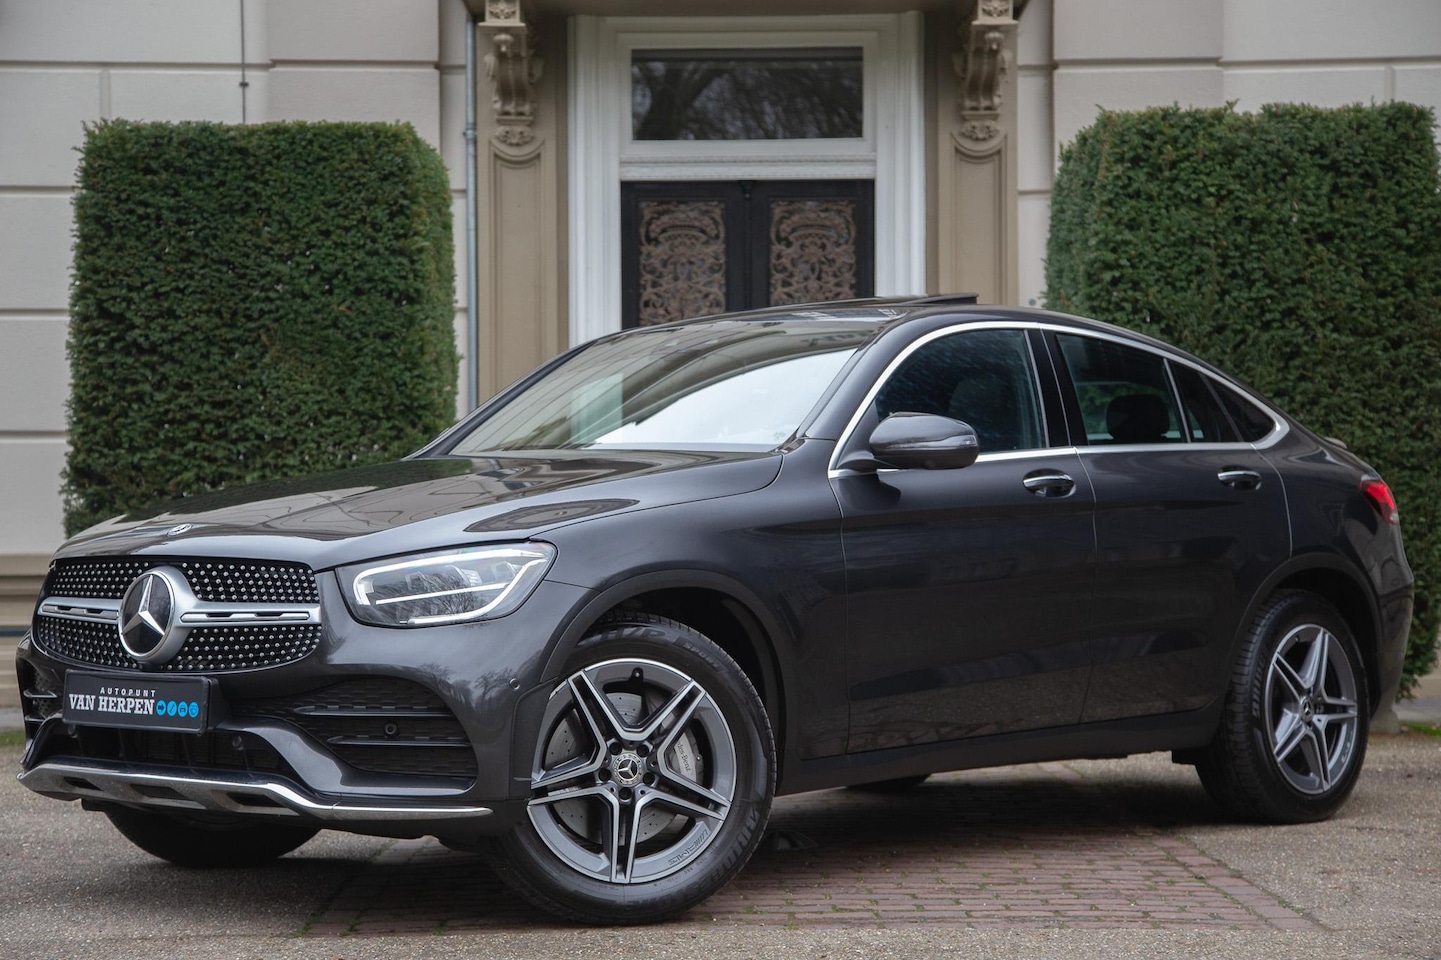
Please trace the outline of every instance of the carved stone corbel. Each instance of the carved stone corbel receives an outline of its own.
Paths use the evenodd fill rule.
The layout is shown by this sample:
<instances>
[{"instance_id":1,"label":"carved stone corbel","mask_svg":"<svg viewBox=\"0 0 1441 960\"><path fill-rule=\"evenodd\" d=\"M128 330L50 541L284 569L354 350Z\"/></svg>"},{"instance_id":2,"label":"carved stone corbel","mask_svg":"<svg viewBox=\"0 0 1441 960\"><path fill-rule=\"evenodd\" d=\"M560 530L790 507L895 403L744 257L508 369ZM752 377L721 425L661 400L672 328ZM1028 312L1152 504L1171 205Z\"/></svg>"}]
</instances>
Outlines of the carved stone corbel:
<instances>
[{"instance_id":1,"label":"carved stone corbel","mask_svg":"<svg viewBox=\"0 0 1441 960\"><path fill-rule=\"evenodd\" d=\"M487 75L493 86L493 105L497 126L492 138L499 144L514 148L527 147L534 139L535 100L534 89L542 74L544 60L535 54L536 41L533 29L526 23L519 0L485 0L485 20L477 27L491 36L492 50L484 59Z\"/></svg>"},{"instance_id":2,"label":"carved stone corbel","mask_svg":"<svg viewBox=\"0 0 1441 960\"><path fill-rule=\"evenodd\" d=\"M960 30L961 50L952 57L960 88L959 107L961 123L958 136L979 145L989 144L1004 132L1000 117L1003 97L1002 86L1011 61L1009 41L1018 24L1014 16L1014 0L978 0L971 16L963 18Z\"/></svg>"}]
</instances>

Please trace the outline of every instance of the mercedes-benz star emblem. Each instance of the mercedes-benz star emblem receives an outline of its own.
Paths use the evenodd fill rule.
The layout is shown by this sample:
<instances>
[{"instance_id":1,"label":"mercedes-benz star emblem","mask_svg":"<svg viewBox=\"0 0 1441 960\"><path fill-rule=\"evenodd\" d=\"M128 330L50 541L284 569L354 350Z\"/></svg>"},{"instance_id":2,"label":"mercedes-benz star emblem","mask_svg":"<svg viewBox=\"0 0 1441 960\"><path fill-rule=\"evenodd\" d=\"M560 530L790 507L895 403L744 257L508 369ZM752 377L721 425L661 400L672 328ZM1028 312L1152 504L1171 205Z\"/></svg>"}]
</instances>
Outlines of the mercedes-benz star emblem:
<instances>
[{"instance_id":1,"label":"mercedes-benz star emblem","mask_svg":"<svg viewBox=\"0 0 1441 960\"><path fill-rule=\"evenodd\" d=\"M121 644L130 657L143 663L163 662L175 654L178 645L165 642L170 638L175 603L175 589L170 578L164 572L152 570L133 581L123 596L118 624Z\"/></svg>"},{"instance_id":2,"label":"mercedes-benz star emblem","mask_svg":"<svg viewBox=\"0 0 1441 960\"><path fill-rule=\"evenodd\" d=\"M167 532L167 536L177 536L193 529L193 524L189 523L181 523L170 528Z\"/></svg>"}]
</instances>

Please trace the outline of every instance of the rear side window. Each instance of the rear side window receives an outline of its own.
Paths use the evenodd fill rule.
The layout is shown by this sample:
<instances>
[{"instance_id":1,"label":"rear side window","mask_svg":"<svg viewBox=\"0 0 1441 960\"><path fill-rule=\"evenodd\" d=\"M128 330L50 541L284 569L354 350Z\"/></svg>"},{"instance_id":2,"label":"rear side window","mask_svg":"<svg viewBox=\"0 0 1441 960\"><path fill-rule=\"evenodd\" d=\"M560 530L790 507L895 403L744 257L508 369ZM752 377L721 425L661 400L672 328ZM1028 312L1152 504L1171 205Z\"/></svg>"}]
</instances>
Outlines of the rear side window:
<instances>
[{"instance_id":1,"label":"rear side window","mask_svg":"<svg viewBox=\"0 0 1441 960\"><path fill-rule=\"evenodd\" d=\"M1056 338L1071 378L1089 445L1185 443L1179 412L1167 377L1165 360L1159 355L1106 340L1060 333Z\"/></svg>"},{"instance_id":2,"label":"rear side window","mask_svg":"<svg viewBox=\"0 0 1441 960\"><path fill-rule=\"evenodd\" d=\"M1249 442L1255 442L1264 438L1276 429L1276 425L1271 416L1236 391L1222 384L1213 382L1216 392L1239 432L1242 440Z\"/></svg>"},{"instance_id":3,"label":"rear side window","mask_svg":"<svg viewBox=\"0 0 1441 960\"><path fill-rule=\"evenodd\" d=\"M1191 368L1177 363L1169 363L1170 369L1184 407L1188 432L1191 440L1195 442L1220 443L1233 443L1238 441L1238 434L1209 385L1208 378Z\"/></svg>"}]
</instances>

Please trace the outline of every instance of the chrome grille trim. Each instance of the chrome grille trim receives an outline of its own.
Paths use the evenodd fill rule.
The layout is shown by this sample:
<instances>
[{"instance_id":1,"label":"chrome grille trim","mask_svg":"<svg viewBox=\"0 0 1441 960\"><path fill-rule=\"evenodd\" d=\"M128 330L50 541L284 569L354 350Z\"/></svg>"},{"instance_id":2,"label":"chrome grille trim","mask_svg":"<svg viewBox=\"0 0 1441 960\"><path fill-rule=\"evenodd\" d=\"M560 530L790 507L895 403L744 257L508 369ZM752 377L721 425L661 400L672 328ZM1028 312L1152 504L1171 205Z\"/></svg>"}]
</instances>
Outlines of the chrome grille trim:
<instances>
[{"instance_id":1,"label":"chrome grille trim","mask_svg":"<svg viewBox=\"0 0 1441 960\"><path fill-rule=\"evenodd\" d=\"M137 558L123 557L56 561L36 610L33 637L38 648L63 661L115 669L154 669L181 673L246 671L290 664L315 652L322 638L322 619L318 580L304 564L242 560ZM167 583L171 606L162 642L151 651L133 652L121 637L125 593L140 577L156 576Z\"/></svg>"},{"instance_id":2,"label":"chrome grille trim","mask_svg":"<svg viewBox=\"0 0 1441 960\"><path fill-rule=\"evenodd\" d=\"M185 602L178 618L179 622L191 626L286 624L317 624L321 622L320 605L262 604L229 604L202 601L182 595L177 598ZM118 600L86 598L50 597L43 601L38 612L40 616L100 623L117 623L121 604Z\"/></svg>"},{"instance_id":3,"label":"chrome grille trim","mask_svg":"<svg viewBox=\"0 0 1441 960\"><path fill-rule=\"evenodd\" d=\"M108 599L55 597L43 601L38 612L42 616L63 619L77 620L85 622L114 623L118 622L121 601Z\"/></svg>"}]
</instances>

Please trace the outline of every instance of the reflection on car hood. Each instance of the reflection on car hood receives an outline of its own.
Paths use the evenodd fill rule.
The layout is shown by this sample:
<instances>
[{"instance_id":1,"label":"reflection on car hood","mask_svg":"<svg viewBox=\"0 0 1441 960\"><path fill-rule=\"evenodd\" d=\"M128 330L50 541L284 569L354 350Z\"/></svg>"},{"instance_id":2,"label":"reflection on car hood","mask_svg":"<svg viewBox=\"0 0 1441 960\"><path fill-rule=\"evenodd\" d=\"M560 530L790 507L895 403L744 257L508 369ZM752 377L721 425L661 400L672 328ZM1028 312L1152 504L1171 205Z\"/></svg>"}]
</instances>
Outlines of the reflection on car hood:
<instances>
[{"instance_id":1,"label":"reflection on car hood","mask_svg":"<svg viewBox=\"0 0 1441 960\"><path fill-rule=\"evenodd\" d=\"M566 451L537 456L418 459L235 488L164 504L93 527L63 546L56 557L121 554L236 557L299 560L320 569L351 562L480 542L521 539L588 517L749 492L769 484L778 473L781 458L778 454Z\"/></svg>"}]
</instances>

